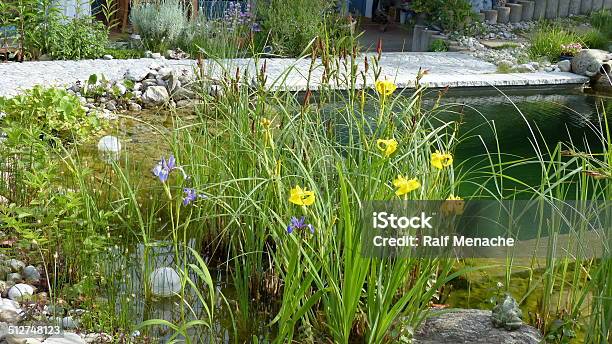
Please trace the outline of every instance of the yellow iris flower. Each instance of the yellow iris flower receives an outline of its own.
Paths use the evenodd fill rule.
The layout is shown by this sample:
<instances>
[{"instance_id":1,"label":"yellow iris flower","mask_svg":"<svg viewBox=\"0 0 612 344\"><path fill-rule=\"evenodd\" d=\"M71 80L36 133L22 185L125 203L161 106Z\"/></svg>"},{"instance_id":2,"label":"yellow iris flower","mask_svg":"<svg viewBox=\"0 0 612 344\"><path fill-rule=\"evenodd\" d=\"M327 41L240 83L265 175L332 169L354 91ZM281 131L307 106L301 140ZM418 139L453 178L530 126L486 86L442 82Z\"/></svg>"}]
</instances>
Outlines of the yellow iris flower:
<instances>
[{"instance_id":1,"label":"yellow iris flower","mask_svg":"<svg viewBox=\"0 0 612 344\"><path fill-rule=\"evenodd\" d=\"M411 179L409 180L404 177L400 175L398 175L397 179L393 180L393 184L397 189L395 193L397 196L401 196L411 192L419 188L421 185L416 178Z\"/></svg>"},{"instance_id":2,"label":"yellow iris flower","mask_svg":"<svg viewBox=\"0 0 612 344\"><path fill-rule=\"evenodd\" d=\"M453 158L451 154L449 153L441 153L437 151L431 154L431 162L432 166L438 169L442 169L449 166L453 164Z\"/></svg>"},{"instance_id":3,"label":"yellow iris flower","mask_svg":"<svg viewBox=\"0 0 612 344\"><path fill-rule=\"evenodd\" d=\"M380 81L376 81L375 86L377 92L384 97L391 95L397 88L397 87L392 81L384 80L378 80Z\"/></svg>"},{"instance_id":4,"label":"yellow iris flower","mask_svg":"<svg viewBox=\"0 0 612 344\"><path fill-rule=\"evenodd\" d=\"M267 118L262 118L260 122L261 125L266 129L270 127L273 121Z\"/></svg>"},{"instance_id":5,"label":"yellow iris flower","mask_svg":"<svg viewBox=\"0 0 612 344\"><path fill-rule=\"evenodd\" d=\"M461 197L450 195L447 200L443 202L440 209L443 214L448 215L463 215L464 211L465 202L463 201Z\"/></svg>"},{"instance_id":6,"label":"yellow iris flower","mask_svg":"<svg viewBox=\"0 0 612 344\"><path fill-rule=\"evenodd\" d=\"M398 142L394 139L378 139L377 142L377 148L382 152L385 157L389 157L392 154L397 150Z\"/></svg>"},{"instance_id":7,"label":"yellow iris flower","mask_svg":"<svg viewBox=\"0 0 612 344\"><path fill-rule=\"evenodd\" d=\"M309 191L305 188L303 189L297 184L290 192L289 202L298 205L304 206L308 206L313 204L315 200L315 195L313 191Z\"/></svg>"}]
</instances>

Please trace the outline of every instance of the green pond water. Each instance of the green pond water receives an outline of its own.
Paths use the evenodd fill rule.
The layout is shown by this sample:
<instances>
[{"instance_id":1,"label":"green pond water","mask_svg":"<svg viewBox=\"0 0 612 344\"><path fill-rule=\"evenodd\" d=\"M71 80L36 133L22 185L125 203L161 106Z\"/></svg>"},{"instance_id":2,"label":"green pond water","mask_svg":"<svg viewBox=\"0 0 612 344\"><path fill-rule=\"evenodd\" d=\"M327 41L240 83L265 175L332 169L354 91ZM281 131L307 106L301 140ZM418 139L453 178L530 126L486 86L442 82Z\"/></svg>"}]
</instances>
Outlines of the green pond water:
<instances>
[{"instance_id":1,"label":"green pond water","mask_svg":"<svg viewBox=\"0 0 612 344\"><path fill-rule=\"evenodd\" d=\"M543 151L547 145L551 150L560 142L566 144L571 143L580 150L601 151L601 106L607 107L608 113L612 112L612 99L586 95L575 89L531 89L520 91L505 91L503 95L497 90L459 91L451 92L443 98L443 110L436 117L442 121L462 120L460 135L465 137L455 151L455 164L465 171L476 169L486 164L483 155L489 152L504 152L504 161L535 157L535 150ZM138 119L122 119L111 132L121 138L126 151L135 157L133 164L138 172L147 174L155 162L168 151L168 145L158 138L172 126L172 121L167 114L156 112L140 114ZM126 249L121 249L112 255L110 268L129 276L121 287L121 294L136 295L130 311L136 323L148 319L178 320L178 308L175 300L146 300L142 295L145 281L141 266L145 250L142 245L131 245ZM502 265L498 268L472 274L453 283L443 302L452 307L491 309L490 300L496 291L496 284L504 279ZM252 309L259 309L258 313L252 315L251 328L240 336L242 340L249 341L253 333L262 339L273 334L267 325L274 317L276 309L273 305L253 305ZM174 256L171 242L160 240L147 254L151 263L157 267L174 265ZM531 164L504 171L509 175L533 185L539 185L540 168ZM232 337L230 319L219 304L220 314L215 329L221 342L226 342ZM223 292L234 307L235 291L227 275L220 271L212 276L217 282L217 289ZM526 292L529 276L524 269L517 269L510 288L515 295L522 295ZM525 315L535 309L539 294L536 290L522 305ZM81 152L95 166L100 166L94 147L85 147ZM193 296L188 295L196 312L201 311L202 307ZM476 188L467 184L460 194L468 194ZM425 107L433 105L433 92L432 98L425 101ZM194 338L206 340L197 333L193 333ZM479 261L469 261L465 264L479 264ZM158 336L165 337L170 334L161 332Z\"/></svg>"}]
</instances>

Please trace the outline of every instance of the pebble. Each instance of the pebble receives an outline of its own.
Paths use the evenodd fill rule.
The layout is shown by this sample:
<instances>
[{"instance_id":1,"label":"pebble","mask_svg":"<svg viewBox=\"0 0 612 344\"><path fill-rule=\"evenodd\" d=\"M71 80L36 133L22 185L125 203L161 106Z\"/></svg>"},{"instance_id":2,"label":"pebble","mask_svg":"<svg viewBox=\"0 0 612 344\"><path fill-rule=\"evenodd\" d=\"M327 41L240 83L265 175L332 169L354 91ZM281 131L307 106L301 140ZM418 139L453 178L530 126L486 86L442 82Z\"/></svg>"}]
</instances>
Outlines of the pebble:
<instances>
[{"instance_id":1,"label":"pebble","mask_svg":"<svg viewBox=\"0 0 612 344\"><path fill-rule=\"evenodd\" d=\"M567 60L562 60L564 61L559 61L557 64L557 66L561 72L570 72L571 70L571 61Z\"/></svg>"},{"instance_id":2,"label":"pebble","mask_svg":"<svg viewBox=\"0 0 612 344\"><path fill-rule=\"evenodd\" d=\"M113 60L113 56L109 54L107 54L103 56L103 59L106 60Z\"/></svg>"},{"instance_id":3,"label":"pebble","mask_svg":"<svg viewBox=\"0 0 612 344\"><path fill-rule=\"evenodd\" d=\"M14 259L10 259L8 262L8 266L11 268L12 272L21 272L24 267L25 269L26 264L23 262L19 260Z\"/></svg>"},{"instance_id":4,"label":"pebble","mask_svg":"<svg viewBox=\"0 0 612 344\"><path fill-rule=\"evenodd\" d=\"M25 297L34 295L34 288L28 284L24 284L20 283L15 285L9 289L8 294L9 299L16 301L18 301Z\"/></svg>"},{"instance_id":5,"label":"pebble","mask_svg":"<svg viewBox=\"0 0 612 344\"><path fill-rule=\"evenodd\" d=\"M134 112L138 112L142 110L142 108L139 104L135 103L130 103L129 108L130 111Z\"/></svg>"},{"instance_id":6,"label":"pebble","mask_svg":"<svg viewBox=\"0 0 612 344\"><path fill-rule=\"evenodd\" d=\"M23 271L23 278L28 282L37 282L40 280L41 276L40 272L34 266L30 265L30 266L25 267Z\"/></svg>"},{"instance_id":7,"label":"pebble","mask_svg":"<svg viewBox=\"0 0 612 344\"><path fill-rule=\"evenodd\" d=\"M78 326L78 321L71 316L67 316L62 318L62 325L64 329L76 329Z\"/></svg>"},{"instance_id":8,"label":"pebble","mask_svg":"<svg viewBox=\"0 0 612 344\"><path fill-rule=\"evenodd\" d=\"M99 152L104 153L119 154L121 150L122 147L119 138L118 138L114 136L108 135L101 138L98 143L97 146Z\"/></svg>"},{"instance_id":9,"label":"pebble","mask_svg":"<svg viewBox=\"0 0 612 344\"><path fill-rule=\"evenodd\" d=\"M7 275L6 280L10 282L18 283L22 281L23 279L21 274L19 273L11 273Z\"/></svg>"}]
</instances>

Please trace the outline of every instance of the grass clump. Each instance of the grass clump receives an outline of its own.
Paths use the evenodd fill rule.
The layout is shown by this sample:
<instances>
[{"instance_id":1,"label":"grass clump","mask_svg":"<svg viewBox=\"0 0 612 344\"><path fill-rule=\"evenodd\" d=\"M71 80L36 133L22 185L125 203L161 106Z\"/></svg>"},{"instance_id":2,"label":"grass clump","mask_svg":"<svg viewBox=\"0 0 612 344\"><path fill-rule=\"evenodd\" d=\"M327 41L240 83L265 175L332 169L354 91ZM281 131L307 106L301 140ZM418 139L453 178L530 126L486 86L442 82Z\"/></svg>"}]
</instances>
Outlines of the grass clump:
<instances>
[{"instance_id":1,"label":"grass clump","mask_svg":"<svg viewBox=\"0 0 612 344\"><path fill-rule=\"evenodd\" d=\"M549 61L553 62L558 60L563 51L562 46L570 44L579 41L579 37L574 33L566 30L559 26L551 24L546 24L539 26L531 38L531 45L529 49L529 54L531 58L536 59L542 57L546 57Z\"/></svg>"},{"instance_id":2,"label":"grass clump","mask_svg":"<svg viewBox=\"0 0 612 344\"><path fill-rule=\"evenodd\" d=\"M612 40L612 10L602 10L591 14L590 21L591 25L595 28L599 30L608 40Z\"/></svg>"},{"instance_id":3,"label":"grass clump","mask_svg":"<svg viewBox=\"0 0 612 344\"><path fill-rule=\"evenodd\" d=\"M586 48L593 49L607 49L609 41L609 37L608 37L598 29L593 28L579 35L580 40Z\"/></svg>"}]
</instances>

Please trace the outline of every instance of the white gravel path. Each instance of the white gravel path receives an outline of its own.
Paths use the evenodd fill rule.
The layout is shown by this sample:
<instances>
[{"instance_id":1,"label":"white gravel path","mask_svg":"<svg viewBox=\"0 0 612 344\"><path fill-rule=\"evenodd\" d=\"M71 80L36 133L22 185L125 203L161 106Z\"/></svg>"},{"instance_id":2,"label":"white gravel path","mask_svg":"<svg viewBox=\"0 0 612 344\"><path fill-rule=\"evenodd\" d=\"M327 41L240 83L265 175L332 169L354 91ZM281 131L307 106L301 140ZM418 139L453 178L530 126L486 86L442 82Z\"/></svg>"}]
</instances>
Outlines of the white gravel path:
<instances>
[{"instance_id":1,"label":"white gravel path","mask_svg":"<svg viewBox=\"0 0 612 344\"><path fill-rule=\"evenodd\" d=\"M492 64L462 53L449 52L447 53L384 53L380 63L383 77L395 80L399 87L413 87L416 74L420 67L428 69L428 75L421 81L432 87L510 86L560 84L583 84L587 78L568 73L526 73L496 74L496 67ZM12 96L24 89L28 89L38 84L48 86L68 85L78 80L86 80L91 74L100 73L110 80L120 79L129 68L144 69L155 63L162 64L180 70L194 71L196 64L196 60L159 60L144 58L129 60L42 61L38 62L10 63L0 63L0 96ZM274 89L303 90L308 86L312 89L317 89L323 73L323 68L319 65L312 74L310 84L307 81L310 59L266 59L268 81L267 86ZM264 64L263 59L257 62L259 67L255 68L255 61L251 59L222 60L223 69L227 70L229 75L234 75L237 66L242 73L248 68L250 76ZM217 76L221 75L221 69L218 62L208 61L206 70L212 75ZM370 88L373 84L372 59L370 55L370 68L366 84ZM365 68L361 57L358 62L360 71ZM342 88L342 82L336 85L332 81L332 87Z\"/></svg>"}]
</instances>

